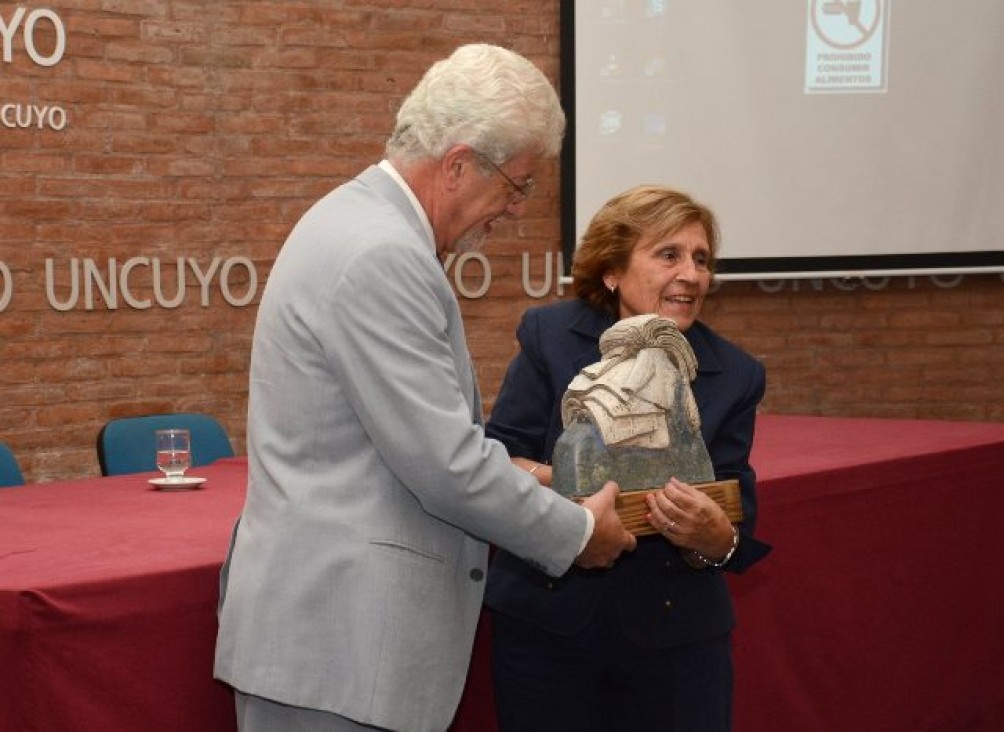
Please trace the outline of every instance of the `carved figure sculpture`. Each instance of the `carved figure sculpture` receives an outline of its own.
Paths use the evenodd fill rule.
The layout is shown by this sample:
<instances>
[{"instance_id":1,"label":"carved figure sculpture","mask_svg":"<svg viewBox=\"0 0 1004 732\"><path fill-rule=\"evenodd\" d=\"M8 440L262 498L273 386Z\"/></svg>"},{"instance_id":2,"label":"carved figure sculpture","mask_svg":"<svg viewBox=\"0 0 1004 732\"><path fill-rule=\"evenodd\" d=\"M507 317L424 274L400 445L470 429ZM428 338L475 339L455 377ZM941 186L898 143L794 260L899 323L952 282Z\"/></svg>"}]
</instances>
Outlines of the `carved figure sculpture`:
<instances>
[{"instance_id":1,"label":"carved figure sculpture","mask_svg":"<svg viewBox=\"0 0 1004 732\"><path fill-rule=\"evenodd\" d=\"M600 340L601 361L583 368L568 387L561 403L564 431L555 446L553 487L565 496L591 495L608 480L617 480L622 491L639 490L661 485L672 475L689 482L714 481L713 467L700 433L700 416L689 384L696 376L697 364L695 354L673 320L651 314L623 318L603 333Z\"/></svg>"}]
</instances>

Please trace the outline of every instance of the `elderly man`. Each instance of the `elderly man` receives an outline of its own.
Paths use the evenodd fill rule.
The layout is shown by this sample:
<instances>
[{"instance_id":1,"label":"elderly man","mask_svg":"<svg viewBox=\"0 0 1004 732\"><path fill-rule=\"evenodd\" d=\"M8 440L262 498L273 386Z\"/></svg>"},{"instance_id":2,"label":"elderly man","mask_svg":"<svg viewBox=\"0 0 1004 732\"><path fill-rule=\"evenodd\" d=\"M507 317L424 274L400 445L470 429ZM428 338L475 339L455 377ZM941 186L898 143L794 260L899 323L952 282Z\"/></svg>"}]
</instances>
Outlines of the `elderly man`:
<instances>
[{"instance_id":1,"label":"elderly man","mask_svg":"<svg viewBox=\"0 0 1004 732\"><path fill-rule=\"evenodd\" d=\"M541 72L525 59L498 46L468 45L432 66L401 106L385 159L324 197L298 222L276 260L260 304L251 358L248 430L249 481L247 499L223 573L215 675L235 687L241 730L444 730L451 720L462 692L483 591L488 542L505 548L552 575L562 575L574 562L583 567L607 566L636 543L614 513L615 484L578 506L541 487L533 476L515 467L501 445L484 437L475 375L467 351L459 307L440 262L454 248L478 246L498 219L522 215L538 163L559 150L565 122L555 92Z\"/></svg>"}]
</instances>

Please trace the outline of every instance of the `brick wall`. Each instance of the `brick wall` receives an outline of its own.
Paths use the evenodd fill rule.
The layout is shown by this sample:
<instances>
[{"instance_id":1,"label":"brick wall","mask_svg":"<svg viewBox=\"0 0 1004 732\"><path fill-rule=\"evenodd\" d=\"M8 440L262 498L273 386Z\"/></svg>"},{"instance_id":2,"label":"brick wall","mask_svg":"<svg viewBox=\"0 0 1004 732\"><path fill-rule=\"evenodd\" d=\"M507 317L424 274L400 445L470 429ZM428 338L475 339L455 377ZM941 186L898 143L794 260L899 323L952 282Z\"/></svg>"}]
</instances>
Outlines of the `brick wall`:
<instances>
[{"instance_id":1,"label":"brick wall","mask_svg":"<svg viewBox=\"0 0 1004 732\"><path fill-rule=\"evenodd\" d=\"M109 417L172 410L210 411L225 423L239 452L243 452L248 352L257 300L272 260L292 224L316 198L379 157L397 104L429 64L463 42L482 40L509 46L536 60L554 80L558 76L558 0L503 3L491 11L474 2L185 2L178 0L75 0L0 5L10 57L0 56L0 367L0 437L14 448L30 481L97 474L94 441L99 428ZM724 284L706 305L707 320L767 362L771 390L763 407L769 411L958 419L1003 419L1004 283L996 276L971 276L957 283L903 278L846 291L832 283ZM538 300L525 294L522 254L528 253L531 285L543 283L544 259L558 248L557 164L546 175L525 219L502 228L481 259L456 260L450 272L462 294L489 285L483 296L462 299L469 339L489 407L515 345L513 331L520 312ZM66 49L57 57L62 26ZM560 296L553 283L544 300Z\"/></svg>"}]
</instances>

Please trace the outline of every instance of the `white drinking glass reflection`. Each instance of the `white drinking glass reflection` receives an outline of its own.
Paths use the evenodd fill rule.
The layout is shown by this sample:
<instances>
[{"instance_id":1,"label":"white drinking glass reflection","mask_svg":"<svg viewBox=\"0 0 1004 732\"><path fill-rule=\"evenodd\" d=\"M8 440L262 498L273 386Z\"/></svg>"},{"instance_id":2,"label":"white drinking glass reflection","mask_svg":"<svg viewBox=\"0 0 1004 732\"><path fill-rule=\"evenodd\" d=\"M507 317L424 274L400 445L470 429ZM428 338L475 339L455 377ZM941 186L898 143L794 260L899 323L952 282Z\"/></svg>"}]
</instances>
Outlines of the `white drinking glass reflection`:
<instances>
[{"instance_id":1,"label":"white drinking glass reflection","mask_svg":"<svg viewBox=\"0 0 1004 732\"><path fill-rule=\"evenodd\" d=\"M188 429L165 429L156 431L156 457L157 467L162 471L169 482L179 482L183 480L185 471L191 466L191 450L190 435Z\"/></svg>"}]
</instances>

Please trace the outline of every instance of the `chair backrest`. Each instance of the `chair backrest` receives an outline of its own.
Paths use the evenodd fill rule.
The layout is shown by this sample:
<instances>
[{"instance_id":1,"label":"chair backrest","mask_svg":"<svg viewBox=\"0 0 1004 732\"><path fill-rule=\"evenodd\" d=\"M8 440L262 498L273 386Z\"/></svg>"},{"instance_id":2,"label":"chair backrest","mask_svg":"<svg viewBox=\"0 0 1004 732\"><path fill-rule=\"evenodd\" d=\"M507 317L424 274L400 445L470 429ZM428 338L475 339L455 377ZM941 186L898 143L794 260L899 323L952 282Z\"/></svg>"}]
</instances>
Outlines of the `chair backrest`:
<instances>
[{"instance_id":1,"label":"chair backrest","mask_svg":"<svg viewBox=\"0 0 1004 732\"><path fill-rule=\"evenodd\" d=\"M18 462L10 448L4 443L0 442L0 487L4 487L19 486L24 484L24 478Z\"/></svg>"},{"instance_id":2,"label":"chair backrest","mask_svg":"<svg viewBox=\"0 0 1004 732\"><path fill-rule=\"evenodd\" d=\"M211 416L194 413L171 413L113 419L105 424L99 432L97 440L97 453L101 472L103 476L153 471L157 470L156 461L155 430L171 428L185 428L190 431L192 446L192 467L208 464L220 458L234 456L234 451L226 431L218 421Z\"/></svg>"}]
</instances>

